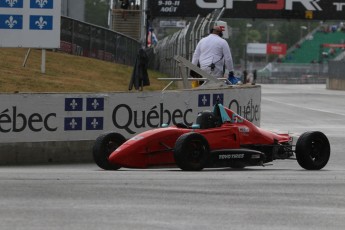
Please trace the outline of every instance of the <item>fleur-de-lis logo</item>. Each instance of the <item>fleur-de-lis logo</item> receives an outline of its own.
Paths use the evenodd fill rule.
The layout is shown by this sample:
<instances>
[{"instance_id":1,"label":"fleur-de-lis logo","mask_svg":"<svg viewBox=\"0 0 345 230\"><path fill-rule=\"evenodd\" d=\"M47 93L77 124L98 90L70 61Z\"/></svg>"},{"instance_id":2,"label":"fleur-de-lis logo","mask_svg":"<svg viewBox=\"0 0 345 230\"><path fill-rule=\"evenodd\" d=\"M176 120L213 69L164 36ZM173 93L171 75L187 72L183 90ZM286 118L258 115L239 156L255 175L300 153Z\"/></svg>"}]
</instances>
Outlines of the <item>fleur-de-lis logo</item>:
<instances>
[{"instance_id":1,"label":"fleur-de-lis logo","mask_svg":"<svg viewBox=\"0 0 345 230\"><path fill-rule=\"evenodd\" d=\"M8 20L5 21L5 25L6 23L11 29L18 23L17 20L14 19L13 16L10 16Z\"/></svg>"},{"instance_id":2,"label":"fleur-de-lis logo","mask_svg":"<svg viewBox=\"0 0 345 230\"><path fill-rule=\"evenodd\" d=\"M70 106L71 106L74 111L78 105L78 104L74 98L70 104Z\"/></svg>"},{"instance_id":3,"label":"fleur-de-lis logo","mask_svg":"<svg viewBox=\"0 0 345 230\"><path fill-rule=\"evenodd\" d=\"M47 25L47 21L44 21L43 17L41 16L38 21L35 22L35 24L40 28L38 29L43 29L45 25L46 26Z\"/></svg>"},{"instance_id":4,"label":"fleur-de-lis logo","mask_svg":"<svg viewBox=\"0 0 345 230\"><path fill-rule=\"evenodd\" d=\"M18 0L7 0L4 2L8 3L10 7L13 7L17 2L18 4Z\"/></svg>"},{"instance_id":5,"label":"fleur-de-lis logo","mask_svg":"<svg viewBox=\"0 0 345 230\"><path fill-rule=\"evenodd\" d=\"M38 7L43 8L47 3L48 5L48 0L36 0L36 3L40 6Z\"/></svg>"},{"instance_id":6,"label":"fleur-de-lis logo","mask_svg":"<svg viewBox=\"0 0 345 230\"><path fill-rule=\"evenodd\" d=\"M72 129L75 129L78 124L76 120L73 118L69 124Z\"/></svg>"},{"instance_id":7,"label":"fleur-de-lis logo","mask_svg":"<svg viewBox=\"0 0 345 230\"><path fill-rule=\"evenodd\" d=\"M95 117L91 123L91 124L95 130L99 124L96 118Z\"/></svg>"},{"instance_id":8,"label":"fleur-de-lis logo","mask_svg":"<svg viewBox=\"0 0 345 230\"><path fill-rule=\"evenodd\" d=\"M92 103L93 104L91 104L94 109L98 109L96 108L100 105L99 104L97 100L96 98Z\"/></svg>"}]
</instances>

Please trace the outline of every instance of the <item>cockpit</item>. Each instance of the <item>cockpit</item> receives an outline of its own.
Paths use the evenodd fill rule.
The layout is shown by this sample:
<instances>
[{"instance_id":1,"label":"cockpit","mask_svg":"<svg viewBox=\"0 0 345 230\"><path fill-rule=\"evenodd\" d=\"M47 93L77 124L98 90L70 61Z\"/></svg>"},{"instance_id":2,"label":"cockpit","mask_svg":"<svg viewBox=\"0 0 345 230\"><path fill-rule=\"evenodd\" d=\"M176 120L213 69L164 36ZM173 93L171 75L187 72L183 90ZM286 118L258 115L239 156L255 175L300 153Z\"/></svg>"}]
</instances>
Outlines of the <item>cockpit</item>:
<instances>
[{"instance_id":1,"label":"cockpit","mask_svg":"<svg viewBox=\"0 0 345 230\"><path fill-rule=\"evenodd\" d=\"M225 110L222 104L216 104L212 112L210 111L204 111L198 114L196 121L196 124L200 126L200 129L204 129L215 128L220 126L224 123L227 122L231 122L231 120L229 116Z\"/></svg>"}]
</instances>

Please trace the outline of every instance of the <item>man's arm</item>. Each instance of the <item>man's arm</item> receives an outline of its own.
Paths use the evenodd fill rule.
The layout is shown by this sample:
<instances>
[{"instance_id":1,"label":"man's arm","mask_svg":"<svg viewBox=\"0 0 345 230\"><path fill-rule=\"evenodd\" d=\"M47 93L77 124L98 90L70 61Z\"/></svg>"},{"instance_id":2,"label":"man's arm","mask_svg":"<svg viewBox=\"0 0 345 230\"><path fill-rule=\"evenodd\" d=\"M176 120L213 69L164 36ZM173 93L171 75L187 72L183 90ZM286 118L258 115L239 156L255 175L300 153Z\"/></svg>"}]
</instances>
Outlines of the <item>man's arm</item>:
<instances>
[{"instance_id":1,"label":"man's arm","mask_svg":"<svg viewBox=\"0 0 345 230\"><path fill-rule=\"evenodd\" d=\"M200 42L198 43L193 55L192 60L192 64L197 65L199 61L200 55Z\"/></svg>"},{"instance_id":2,"label":"man's arm","mask_svg":"<svg viewBox=\"0 0 345 230\"><path fill-rule=\"evenodd\" d=\"M227 42L224 39L223 47L223 51L225 63L225 66L228 71L234 71L233 61L231 53L230 48Z\"/></svg>"}]
</instances>

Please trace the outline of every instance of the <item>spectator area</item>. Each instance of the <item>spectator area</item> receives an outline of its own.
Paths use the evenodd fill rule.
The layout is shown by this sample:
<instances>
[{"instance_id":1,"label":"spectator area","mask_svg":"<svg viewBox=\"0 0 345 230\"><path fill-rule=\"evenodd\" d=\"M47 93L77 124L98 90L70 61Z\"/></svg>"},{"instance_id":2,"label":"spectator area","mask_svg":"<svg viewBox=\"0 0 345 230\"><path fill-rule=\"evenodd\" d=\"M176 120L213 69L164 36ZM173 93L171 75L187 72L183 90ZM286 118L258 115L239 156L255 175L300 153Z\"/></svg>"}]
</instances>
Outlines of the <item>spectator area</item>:
<instances>
[{"instance_id":1,"label":"spectator area","mask_svg":"<svg viewBox=\"0 0 345 230\"><path fill-rule=\"evenodd\" d=\"M294 48L290 50L282 60L283 63L319 63L334 59L338 55L345 50L338 48L321 48L321 44L341 44L345 43L345 31L342 29L333 29L331 28L326 30L321 27L321 28L313 33L308 35L297 44L296 44Z\"/></svg>"}]
</instances>

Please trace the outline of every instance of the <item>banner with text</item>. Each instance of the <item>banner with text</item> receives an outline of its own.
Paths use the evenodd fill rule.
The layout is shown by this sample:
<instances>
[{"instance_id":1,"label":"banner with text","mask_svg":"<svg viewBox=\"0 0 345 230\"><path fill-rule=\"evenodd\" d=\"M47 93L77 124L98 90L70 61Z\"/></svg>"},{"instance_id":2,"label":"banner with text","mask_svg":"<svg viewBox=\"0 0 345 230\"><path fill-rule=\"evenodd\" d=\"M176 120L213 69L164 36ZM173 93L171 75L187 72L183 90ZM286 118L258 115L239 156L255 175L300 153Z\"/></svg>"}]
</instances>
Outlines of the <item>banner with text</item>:
<instances>
[{"instance_id":1,"label":"banner with text","mask_svg":"<svg viewBox=\"0 0 345 230\"><path fill-rule=\"evenodd\" d=\"M225 8L222 18L265 18L288 19L299 19L322 20L343 20L345 11L345 0L327 0L322 1L316 0L247 0L148 0L148 6L151 14L155 17L195 17L199 14L204 17L215 9Z\"/></svg>"},{"instance_id":2,"label":"banner with text","mask_svg":"<svg viewBox=\"0 0 345 230\"><path fill-rule=\"evenodd\" d=\"M247 54L253 54L264 55L268 54L285 55L287 50L287 46L286 44L276 43L248 43L246 49Z\"/></svg>"},{"instance_id":3,"label":"banner with text","mask_svg":"<svg viewBox=\"0 0 345 230\"><path fill-rule=\"evenodd\" d=\"M261 87L257 86L250 87L209 90L196 90L161 92L117 93L103 94L0 94L0 117L0 143L25 142L62 141L94 140L102 133L112 131L119 132L128 138L142 131L159 127L163 124L173 125L179 123L191 125L195 122L198 112L212 109L216 101L220 101L225 107L229 107L240 115L259 126L260 122Z\"/></svg>"}]
</instances>

